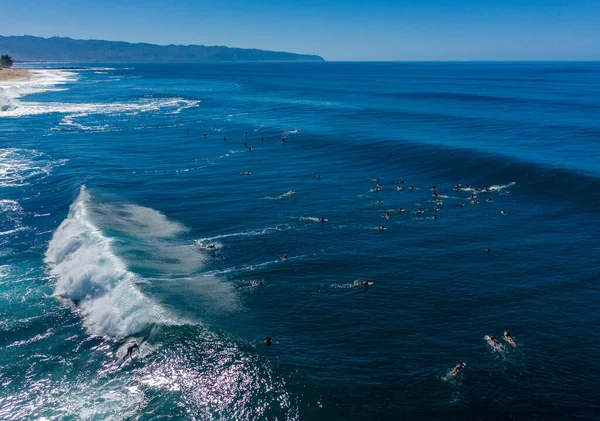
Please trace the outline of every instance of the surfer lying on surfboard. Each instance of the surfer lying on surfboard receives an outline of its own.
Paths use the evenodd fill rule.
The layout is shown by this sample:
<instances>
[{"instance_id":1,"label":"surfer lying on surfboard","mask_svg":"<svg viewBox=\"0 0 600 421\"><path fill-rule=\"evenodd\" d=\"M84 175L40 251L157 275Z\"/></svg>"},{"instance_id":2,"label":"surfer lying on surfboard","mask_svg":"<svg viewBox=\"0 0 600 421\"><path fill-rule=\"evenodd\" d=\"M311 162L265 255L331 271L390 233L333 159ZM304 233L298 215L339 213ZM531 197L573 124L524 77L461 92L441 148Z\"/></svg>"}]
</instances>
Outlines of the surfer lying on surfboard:
<instances>
[{"instance_id":1,"label":"surfer lying on surfboard","mask_svg":"<svg viewBox=\"0 0 600 421\"><path fill-rule=\"evenodd\" d=\"M493 349L500 350L502 347L501 343L496 339L492 336L489 336L487 334L484 338Z\"/></svg>"},{"instance_id":2,"label":"surfer lying on surfboard","mask_svg":"<svg viewBox=\"0 0 600 421\"><path fill-rule=\"evenodd\" d=\"M509 331L505 331L503 335L503 339L511 345L511 346L516 347L516 344L513 337L512 336Z\"/></svg>"},{"instance_id":3,"label":"surfer lying on surfboard","mask_svg":"<svg viewBox=\"0 0 600 421\"><path fill-rule=\"evenodd\" d=\"M466 363L463 363L465 362L461 360L448 374L448 376L455 377L466 367Z\"/></svg>"}]
</instances>

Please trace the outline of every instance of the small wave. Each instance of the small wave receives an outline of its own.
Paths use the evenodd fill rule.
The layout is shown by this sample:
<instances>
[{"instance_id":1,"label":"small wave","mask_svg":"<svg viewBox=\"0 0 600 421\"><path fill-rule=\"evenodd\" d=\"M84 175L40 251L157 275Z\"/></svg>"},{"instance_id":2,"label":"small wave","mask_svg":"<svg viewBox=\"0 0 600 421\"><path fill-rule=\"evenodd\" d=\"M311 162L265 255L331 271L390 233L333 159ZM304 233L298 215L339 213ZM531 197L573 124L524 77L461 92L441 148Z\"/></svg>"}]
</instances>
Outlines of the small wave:
<instances>
[{"instance_id":1,"label":"small wave","mask_svg":"<svg viewBox=\"0 0 600 421\"><path fill-rule=\"evenodd\" d=\"M56 278L55 295L70 300L76 304L87 328L92 334L103 335L119 339L140 331L152 324L173 322L162 308L147 297L136 287L136 275L129 271L123 262L112 250L112 243L91 220L88 209L91 197L83 185L79 195L70 208L68 216L61 224L55 232L46 251L45 262L50 266L52 275Z\"/></svg>"},{"instance_id":2,"label":"small wave","mask_svg":"<svg viewBox=\"0 0 600 421\"><path fill-rule=\"evenodd\" d=\"M235 237L256 236L260 236L269 234L280 231L284 231L290 229L290 226L285 224L281 224L273 227L268 227L261 229L227 234L223 234L212 237L203 238L196 240L196 244L202 244L207 242L211 242L215 240L226 238Z\"/></svg>"},{"instance_id":3,"label":"small wave","mask_svg":"<svg viewBox=\"0 0 600 421\"><path fill-rule=\"evenodd\" d=\"M67 160L50 160L44 154L34 150L29 150L12 148L0 149L0 187L18 187L28 185L30 179L41 176L45 176L49 175L54 167L65 164Z\"/></svg>"},{"instance_id":4,"label":"small wave","mask_svg":"<svg viewBox=\"0 0 600 421\"><path fill-rule=\"evenodd\" d=\"M20 102L19 99L27 95L38 93L53 91L59 91L64 90L55 86L75 81L78 77L75 73L58 70L32 70L33 77L26 79L0 82L0 117L5 116L12 116L19 115L22 107L27 105Z\"/></svg>"}]
</instances>

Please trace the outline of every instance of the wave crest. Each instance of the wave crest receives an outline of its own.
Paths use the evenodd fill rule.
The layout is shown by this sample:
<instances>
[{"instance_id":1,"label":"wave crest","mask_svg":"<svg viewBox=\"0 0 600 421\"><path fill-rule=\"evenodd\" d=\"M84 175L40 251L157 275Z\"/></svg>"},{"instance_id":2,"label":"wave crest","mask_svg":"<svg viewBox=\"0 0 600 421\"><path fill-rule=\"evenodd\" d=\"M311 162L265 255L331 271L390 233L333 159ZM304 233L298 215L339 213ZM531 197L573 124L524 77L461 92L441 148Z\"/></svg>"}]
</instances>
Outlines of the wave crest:
<instances>
[{"instance_id":1,"label":"wave crest","mask_svg":"<svg viewBox=\"0 0 600 421\"><path fill-rule=\"evenodd\" d=\"M152 324L173 322L161 307L143 294L136 286L136 277L111 249L111 242L91 220L88 209L91 197L86 188L82 186L79 195L70 208L68 216L59 226L49 244L45 259L56 279L55 295L73 301L78 307L86 327L92 334L121 339L143 330Z\"/></svg>"}]
</instances>

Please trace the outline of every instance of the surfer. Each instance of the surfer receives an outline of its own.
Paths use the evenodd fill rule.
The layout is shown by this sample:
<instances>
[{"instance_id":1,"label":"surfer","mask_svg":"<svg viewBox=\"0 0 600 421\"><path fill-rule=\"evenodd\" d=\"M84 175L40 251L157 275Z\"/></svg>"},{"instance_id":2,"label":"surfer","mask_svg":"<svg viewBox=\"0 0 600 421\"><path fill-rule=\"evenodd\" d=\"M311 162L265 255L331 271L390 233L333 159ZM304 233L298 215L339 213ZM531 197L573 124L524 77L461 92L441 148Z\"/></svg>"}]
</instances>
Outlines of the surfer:
<instances>
[{"instance_id":1,"label":"surfer","mask_svg":"<svg viewBox=\"0 0 600 421\"><path fill-rule=\"evenodd\" d=\"M515 343L514 339L509 331L505 331L503 334L503 339L508 342L508 343L514 347L516 347L516 343Z\"/></svg>"},{"instance_id":2,"label":"surfer","mask_svg":"<svg viewBox=\"0 0 600 421\"><path fill-rule=\"evenodd\" d=\"M132 357L132 354L135 349L138 349L139 351L139 346L137 343L133 343L133 344L127 347L127 352L123 359L125 360L128 357Z\"/></svg>"},{"instance_id":3,"label":"surfer","mask_svg":"<svg viewBox=\"0 0 600 421\"><path fill-rule=\"evenodd\" d=\"M456 377L466 366L466 362L465 364L464 361L460 360L458 364L452 369L448 375L452 377Z\"/></svg>"},{"instance_id":4,"label":"surfer","mask_svg":"<svg viewBox=\"0 0 600 421\"><path fill-rule=\"evenodd\" d=\"M352 285L352 286L356 287L359 286L363 286L367 287L371 285L371 284L369 281L365 280L361 281L359 280L355 280Z\"/></svg>"},{"instance_id":5,"label":"surfer","mask_svg":"<svg viewBox=\"0 0 600 421\"><path fill-rule=\"evenodd\" d=\"M500 349L501 347L501 345L499 341L492 336L487 336L487 334L484 338L492 347L496 349Z\"/></svg>"}]
</instances>

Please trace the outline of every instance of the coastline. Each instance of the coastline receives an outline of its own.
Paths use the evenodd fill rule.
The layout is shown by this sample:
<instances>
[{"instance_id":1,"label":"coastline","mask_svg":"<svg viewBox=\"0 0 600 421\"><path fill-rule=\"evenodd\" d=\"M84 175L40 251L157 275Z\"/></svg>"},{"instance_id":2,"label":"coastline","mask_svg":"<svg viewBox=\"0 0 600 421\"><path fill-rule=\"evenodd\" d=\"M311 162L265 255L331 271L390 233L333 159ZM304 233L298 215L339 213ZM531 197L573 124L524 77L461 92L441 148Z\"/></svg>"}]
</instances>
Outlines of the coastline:
<instances>
[{"instance_id":1,"label":"coastline","mask_svg":"<svg viewBox=\"0 0 600 421\"><path fill-rule=\"evenodd\" d=\"M6 81L18 79L31 79L33 75L31 71L27 69L14 69L11 68L7 69L0 69L0 81Z\"/></svg>"}]
</instances>

